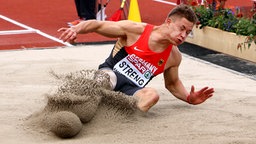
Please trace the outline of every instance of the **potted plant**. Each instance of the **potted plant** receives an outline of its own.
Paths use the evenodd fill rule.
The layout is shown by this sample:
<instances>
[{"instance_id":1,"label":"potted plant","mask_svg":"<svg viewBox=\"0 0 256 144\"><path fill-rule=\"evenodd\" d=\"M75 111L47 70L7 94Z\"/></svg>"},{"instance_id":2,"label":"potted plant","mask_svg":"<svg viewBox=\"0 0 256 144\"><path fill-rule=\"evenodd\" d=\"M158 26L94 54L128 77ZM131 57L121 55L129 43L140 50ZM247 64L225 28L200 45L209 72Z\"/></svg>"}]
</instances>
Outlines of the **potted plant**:
<instances>
[{"instance_id":1,"label":"potted plant","mask_svg":"<svg viewBox=\"0 0 256 144\"><path fill-rule=\"evenodd\" d=\"M225 3L221 5L217 5L215 0L208 2L210 1L205 1L204 5L199 5L192 1L190 3L198 18L197 28L193 30L193 37L188 37L187 42L195 44L220 52L226 53L238 57L252 61L256 62L256 14L255 12L248 16L243 15L238 7L234 10L229 9L224 7ZM246 50L242 51L243 47ZM251 48L252 52L248 50ZM245 54L248 52L249 56ZM241 51L237 51L238 48ZM219 0L220 2L223 0Z\"/></svg>"}]
</instances>

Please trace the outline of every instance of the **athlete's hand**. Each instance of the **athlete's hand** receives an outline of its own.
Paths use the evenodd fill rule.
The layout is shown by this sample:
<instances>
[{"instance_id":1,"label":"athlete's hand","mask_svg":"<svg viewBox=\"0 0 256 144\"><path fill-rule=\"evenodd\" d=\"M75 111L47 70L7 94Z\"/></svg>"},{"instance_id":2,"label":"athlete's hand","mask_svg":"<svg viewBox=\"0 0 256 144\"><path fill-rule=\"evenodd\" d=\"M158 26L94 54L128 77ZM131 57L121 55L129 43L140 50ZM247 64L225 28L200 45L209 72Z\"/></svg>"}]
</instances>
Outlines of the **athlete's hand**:
<instances>
[{"instance_id":1,"label":"athlete's hand","mask_svg":"<svg viewBox=\"0 0 256 144\"><path fill-rule=\"evenodd\" d=\"M57 31L59 32L63 32L62 33L59 38L61 40L64 42L74 43L77 37L77 33L74 28L70 27L72 28L61 28Z\"/></svg>"},{"instance_id":2,"label":"athlete's hand","mask_svg":"<svg viewBox=\"0 0 256 144\"><path fill-rule=\"evenodd\" d=\"M214 90L215 89L211 88L205 87L200 90L195 92L195 87L192 85L190 93L187 97L187 102L191 104L195 104L194 105L202 103L209 98L213 96Z\"/></svg>"}]
</instances>

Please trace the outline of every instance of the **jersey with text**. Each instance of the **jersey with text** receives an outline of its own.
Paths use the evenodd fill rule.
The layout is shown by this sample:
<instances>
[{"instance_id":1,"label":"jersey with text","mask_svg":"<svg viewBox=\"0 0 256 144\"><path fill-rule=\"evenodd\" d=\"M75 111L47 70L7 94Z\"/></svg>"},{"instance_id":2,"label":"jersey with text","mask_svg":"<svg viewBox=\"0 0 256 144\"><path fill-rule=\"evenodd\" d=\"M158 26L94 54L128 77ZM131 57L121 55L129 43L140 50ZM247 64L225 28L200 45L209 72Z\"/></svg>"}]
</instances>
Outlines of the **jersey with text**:
<instances>
[{"instance_id":1,"label":"jersey with text","mask_svg":"<svg viewBox=\"0 0 256 144\"><path fill-rule=\"evenodd\" d=\"M125 51L127 54L120 60L114 65L113 70L118 72L120 73L129 79L138 86L140 87L144 87L153 77L163 72L165 67L166 62L170 54L172 49L172 45L171 45L163 51L158 53L151 50L150 49L148 43L150 34L152 31L154 26L148 24L140 37L133 45L124 47Z\"/></svg>"}]
</instances>

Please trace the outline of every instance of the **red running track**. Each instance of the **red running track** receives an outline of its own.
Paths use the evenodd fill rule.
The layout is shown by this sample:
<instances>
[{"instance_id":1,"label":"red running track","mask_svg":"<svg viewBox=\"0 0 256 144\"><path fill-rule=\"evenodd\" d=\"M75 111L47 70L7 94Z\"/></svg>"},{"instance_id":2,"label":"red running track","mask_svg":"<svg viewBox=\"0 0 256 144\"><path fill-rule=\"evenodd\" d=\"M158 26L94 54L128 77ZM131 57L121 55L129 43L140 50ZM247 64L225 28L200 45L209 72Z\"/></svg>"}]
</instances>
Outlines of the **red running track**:
<instances>
[{"instance_id":1,"label":"red running track","mask_svg":"<svg viewBox=\"0 0 256 144\"><path fill-rule=\"evenodd\" d=\"M77 18L74 0L52 0L42 1L34 0L36 1L26 0L0 0L0 15L9 18L30 28L34 31L33 33L5 35L1 34L1 32L5 31L16 30L14 31L23 30L27 30L10 22L9 22L4 19L0 18L0 46L0 50L19 49L30 48L50 48L54 47L65 46L66 45L55 40L50 39L35 32L39 32L54 38L58 40L59 34L57 31L60 27L67 27L67 22L75 20ZM175 4L176 0L162 0L162 2L157 2L153 0L138 0L140 10L140 14L143 22L145 22L157 25L161 24L165 19L168 12L175 6L163 2L174 2ZM84 35L80 35L77 42L80 43L113 41L114 39L107 38L94 33ZM111 16L115 11L119 9L120 1L116 0L111 0L106 8L106 12L107 16ZM251 0L228 0L226 6L251 6L252 3Z\"/></svg>"}]
</instances>

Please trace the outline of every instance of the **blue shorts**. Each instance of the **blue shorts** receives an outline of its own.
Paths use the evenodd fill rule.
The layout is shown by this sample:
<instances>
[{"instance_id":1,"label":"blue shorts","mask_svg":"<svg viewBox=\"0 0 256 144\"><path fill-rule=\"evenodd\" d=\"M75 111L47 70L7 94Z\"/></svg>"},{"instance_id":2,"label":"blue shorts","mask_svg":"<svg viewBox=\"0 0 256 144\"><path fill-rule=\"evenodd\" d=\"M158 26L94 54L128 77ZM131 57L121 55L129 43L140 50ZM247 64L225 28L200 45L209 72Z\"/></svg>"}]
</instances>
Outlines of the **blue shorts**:
<instances>
[{"instance_id":1,"label":"blue shorts","mask_svg":"<svg viewBox=\"0 0 256 144\"><path fill-rule=\"evenodd\" d=\"M130 80L121 74L117 72L114 71L115 74L117 78L117 83L114 89L114 91L119 91L131 96L137 91L143 88L144 87L140 87L135 84Z\"/></svg>"}]
</instances>

